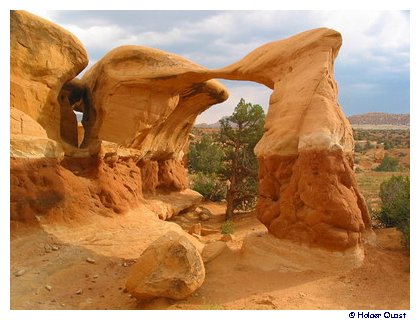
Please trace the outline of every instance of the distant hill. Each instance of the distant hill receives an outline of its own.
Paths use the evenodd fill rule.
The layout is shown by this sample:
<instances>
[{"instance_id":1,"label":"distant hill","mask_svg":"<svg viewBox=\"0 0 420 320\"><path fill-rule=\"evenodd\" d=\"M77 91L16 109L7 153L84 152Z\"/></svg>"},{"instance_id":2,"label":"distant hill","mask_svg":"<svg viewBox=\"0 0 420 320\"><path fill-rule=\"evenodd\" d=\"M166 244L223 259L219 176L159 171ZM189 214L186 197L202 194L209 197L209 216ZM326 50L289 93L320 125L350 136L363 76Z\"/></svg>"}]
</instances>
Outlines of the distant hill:
<instances>
[{"instance_id":1,"label":"distant hill","mask_svg":"<svg viewBox=\"0 0 420 320\"><path fill-rule=\"evenodd\" d=\"M194 125L194 127L198 128L211 129L216 128L220 128L220 124L221 123L217 122L212 124L202 123Z\"/></svg>"},{"instance_id":2,"label":"distant hill","mask_svg":"<svg viewBox=\"0 0 420 320\"><path fill-rule=\"evenodd\" d=\"M221 127L219 121L218 121L215 123L210 124L204 123L196 124L193 126L197 128L210 129L219 129ZM220 119L224 119L228 117L229 116L225 116Z\"/></svg>"},{"instance_id":3,"label":"distant hill","mask_svg":"<svg viewBox=\"0 0 420 320\"><path fill-rule=\"evenodd\" d=\"M410 126L410 114L393 114L387 113L374 112L358 115L349 116L348 119L352 125L403 125Z\"/></svg>"},{"instance_id":4,"label":"distant hill","mask_svg":"<svg viewBox=\"0 0 420 320\"><path fill-rule=\"evenodd\" d=\"M349 116L348 119L352 125L393 125L400 126L398 125L409 126L410 124L410 114L395 114L376 112L367 113L358 115ZM208 129L216 129L220 128L220 122L210 124L204 123L197 124L193 127L199 128Z\"/></svg>"}]
</instances>

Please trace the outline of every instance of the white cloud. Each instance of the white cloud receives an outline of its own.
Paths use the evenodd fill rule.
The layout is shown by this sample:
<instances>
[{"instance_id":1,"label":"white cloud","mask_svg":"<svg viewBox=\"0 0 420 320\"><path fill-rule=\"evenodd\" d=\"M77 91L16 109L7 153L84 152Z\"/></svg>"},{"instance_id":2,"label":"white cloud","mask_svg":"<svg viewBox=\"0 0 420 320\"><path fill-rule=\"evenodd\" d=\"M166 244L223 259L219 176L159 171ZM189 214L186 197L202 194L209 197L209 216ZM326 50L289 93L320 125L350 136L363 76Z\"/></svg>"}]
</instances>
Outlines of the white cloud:
<instances>
[{"instance_id":1,"label":"white cloud","mask_svg":"<svg viewBox=\"0 0 420 320\"><path fill-rule=\"evenodd\" d=\"M402 85L406 84L410 66L410 19L406 12L394 11L273 11L220 11L203 13L191 12L168 12L164 14L151 11L145 15L145 11L115 14L111 12L107 14L83 12L83 20L85 24L78 20L79 13L65 12L57 13L45 11L41 16L53 18L61 16L67 23L56 22L72 32L85 44L91 59L97 60L113 48L121 45L134 44L152 47L175 53L209 68L216 68L228 65L238 60L264 43L284 38L309 29L327 27L342 32L343 44L336 63L336 77L340 79L340 92L347 93L342 102L353 108L359 108L360 102L367 103L368 95L376 91L378 99L375 103L392 108L393 100L389 98L390 93L383 84L388 81L388 87L401 81ZM224 105L214 107L200 116L199 121L214 122L226 114L231 114L241 95L253 102L267 106L269 93L262 93L262 88L245 85L238 86L228 82L227 86L232 96ZM399 90L391 93L402 101L409 101L406 91ZM165 18L163 23L155 23L158 16ZM379 86L373 87L374 82Z\"/></svg>"},{"instance_id":2,"label":"white cloud","mask_svg":"<svg viewBox=\"0 0 420 320\"><path fill-rule=\"evenodd\" d=\"M343 37L343 45L339 57L340 63L347 64L351 64L363 60L367 60L380 65L386 65L395 62L393 58L394 54L408 53L410 41L409 34L409 22L405 13L398 11L356 11L342 12L322 12L323 19L327 27L333 28L341 33Z\"/></svg>"},{"instance_id":3,"label":"white cloud","mask_svg":"<svg viewBox=\"0 0 420 320\"><path fill-rule=\"evenodd\" d=\"M65 28L77 36L80 40L88 49L95 50L100 49L105 51L112 49L116 43L123 41L126 36L124 30L120 27L116 25L100 26L94 26L86 28L82 28L76 25L63 25L64 29Z\"/></svg>"}]
</instances>

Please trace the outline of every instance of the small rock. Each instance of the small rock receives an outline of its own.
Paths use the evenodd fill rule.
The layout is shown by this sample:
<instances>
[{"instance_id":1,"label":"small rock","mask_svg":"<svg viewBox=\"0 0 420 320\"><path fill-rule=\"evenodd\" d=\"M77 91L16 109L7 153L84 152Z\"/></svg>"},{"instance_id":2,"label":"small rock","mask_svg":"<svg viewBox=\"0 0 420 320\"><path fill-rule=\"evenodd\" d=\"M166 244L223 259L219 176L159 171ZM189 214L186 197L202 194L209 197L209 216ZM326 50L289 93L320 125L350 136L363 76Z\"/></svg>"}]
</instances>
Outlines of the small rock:
<instances>
[{"instance_id":1,"label":"small rock","mask_svg":"<svg viewBox=\"0 0 420 320\"><path fill-rule=\"evenodd\" d=\"M124 267L128 267L128 264L125 260L122 265Z\"/></svg>"},{"instance_id":2,"label":"small rock","mask_svg":"<svg viewBox=\"0 0 420 320\"><path fill-rule=\"evenodd\" d=\"M220 232L219 230L210 228L203 228L202 226L201 231L201 236L206 236L212 234L216 234Z\"/></svg>"},{"instance_id":3,"label":"small rock","mask_svg":"<svg viewBox=\"0 0 420 320\"><path fill-rule=\"evenodd\" d=\"M17 270L14 275L17 277L19 277L26 273L26 269L25 268L21 268Z\"/></svg>"},{"instance_id":4,"label":"small rock","mask_svg":"<svg viewBox=\"0 0 420 320\"><path fill-rule=\"evenodd\" d=\"M44 246L44 250L47 254L48 253L52 251L52 247L48 244L45 244Z\"/></svg>"},{"instance_id":5,"label":"small rock","mask_svg":"<svg viewBox=\"0 0 420 320\"><path fill-rule=\"evenodd\" d=\"M51 291L52 290L52 286L48 285L46 285L45 288L46 290Z\"/></svg>"},{"instance_id":6,"label":"small rock","mask_svg":"<svg viewBox=\"0 0 420 320\"><path fill-rule=\"evenodd\" d=\"M192 236L197 239L201 242L203 242L203 240L201 236L197 234L193 233Z\"/></svg>"},{"instance_id":7,"label":"small rock","mask_svg":"<svg viewBox=\"0 0 420 320\"><path fill-rule=\"evenodd\" d=\"M222 252L228 248L226 243L222 241L217 241L208 244L204 247L201 254L202 256L203 262L207 263L207 262L211 261L221 254Z\"/></svg>"},{"instance_id":8,"label":"small rock","mask_svg":"<svg viewBox=\"0 0 420 320\"><path fill-rule=\"evenodd\" d=\"M193 235L194 234L201 235L201 223L198 223L193 225L189 228L188 233Z\"/></svg>"},{"instance_id":9,"label":"small rock","mask_svg":"<svg viewBox=\"0 0 420 320\"><path fill-rule=\"evenodd\" d=\"M302 298L306 296L306 294L302 292L301 292L300 291L299 296Z\"/></svg>"},{"instance_id":10,"label":"small rock","mask_svg":"<svg viewBox=\"0 0 420 320\"><path fill-rule=\"evenodd\" d=\"M88 263L94 264L97 262L93 259L88 257L86 260Z\"/></svg>"},{"instance_id":11,"label":"small rock","mask_svg":"<svg viewBox=\"0 0 420 320\"><path fill-rule=\"evenodd\" d=\"M92 277L96 279L97 277L98 279L98 275L96 274Z\"/></svg>"},{"instance_id":12,"label":"small rock","mask_svg":"<svg viewBox=\"0 0 420 320\"><path fill-rule=\"evenodd\" d=\"M123 290L124 293L127 293L128 291L127 287L126 289L125 287Z\"/></svg>"},{"instance_id":13,"label":"small rock","mask_svg":"<svg viewBox=\"0 0 420 320\"><path fill-rule=\"evenodd\" d=\"M202 213L201 215L200 213L199 219L202 221L207 221L211 218L208 214L204 213Z\"/></svg>"},{"instance_id":14,"label":"small rock","mask_svg":"<svg viewBox=\"0 0 420 320\"><path fill-rule=\"evenodd\" d=\"M57 246L53 246L50 248L54 251L58 251L59 249L59 247Z\"/></svg>"},{"instance_id":15,"label":"small rock","mask_svg":"<svg viewBox=\"0 0 420 320\"><path fill-rule=\"evenodd\" d=\"M231 234L223 234L220 240L225 242L229 242L234 240L234 236Z\"/></svg>"},{"instance_id":16,"label":"small rock","mask_svg":"<svg viewBox=\"0 0 420 320\"><path fill-rule=\"evenodd\" d=\"M187 218L189 220L195 220L199 217L197 217L197 213L195 212L188 212L185 214L185 218Z\"/></svg>"},{"instance_id":17,"label":"small rock","mask_svg":"<svg viewBox=\"0 0 420 320\"><path fill-rule=\"evenodd\" d=\"M81 295L83 292L84 291L80 288L75 291L75 292L77 295Z\"/></svg>"}]
</instances>

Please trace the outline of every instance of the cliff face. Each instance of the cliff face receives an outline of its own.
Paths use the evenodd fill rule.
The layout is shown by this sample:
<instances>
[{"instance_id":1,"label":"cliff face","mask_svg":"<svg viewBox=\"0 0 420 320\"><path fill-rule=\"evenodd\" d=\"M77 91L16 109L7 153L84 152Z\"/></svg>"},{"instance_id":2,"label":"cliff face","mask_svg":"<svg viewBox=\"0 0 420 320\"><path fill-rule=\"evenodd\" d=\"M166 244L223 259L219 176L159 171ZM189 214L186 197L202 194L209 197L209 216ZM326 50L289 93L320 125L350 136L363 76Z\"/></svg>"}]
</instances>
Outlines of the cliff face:
<instances>
[{"instance_id":1,"label":"cliff face","mask_svg":"<svg viewBox=\"0 0 420 320\"><path fill-rule=\"evenodd\" d=\"M114 49L97 62L80 80L74 78L88 63L84 48L76 38L56 25L24 12L12 12L11 17L11 197L13 221L31 220L35 223L44 216L49 219L66 219L78 214L105 214L122 213L147 200L148 195L185 191L188 187L188 179L182 160L189 133L198 114L215 104L227 100L228 92L215 78L256 81L273 89L264 136L255 148L259 163L260 192L257 209L258 217L276 237L338 251L358 246L362 231L370 228L370 221L364 200L358 189L352 168L353 137L349 123L337 102L337 87L333 75L333 64L341 43L341 34L329 29L310 30L284 40L269 43L255 50L241 60L225 68L210 70L170 53L138 46L125 46ZM73 110L83 112L84 137L81 142Z\"/></svg>"}]
</instances>

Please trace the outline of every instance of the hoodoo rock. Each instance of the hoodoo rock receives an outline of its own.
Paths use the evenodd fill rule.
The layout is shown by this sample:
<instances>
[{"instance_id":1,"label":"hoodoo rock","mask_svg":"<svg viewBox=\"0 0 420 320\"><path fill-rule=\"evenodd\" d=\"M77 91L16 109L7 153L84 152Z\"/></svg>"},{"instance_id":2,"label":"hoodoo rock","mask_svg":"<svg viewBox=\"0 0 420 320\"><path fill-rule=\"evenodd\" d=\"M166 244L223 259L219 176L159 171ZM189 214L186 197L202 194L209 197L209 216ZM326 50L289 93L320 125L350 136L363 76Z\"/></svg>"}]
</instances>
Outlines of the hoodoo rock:
<instances>
[{"instance_id":1,"label":"hoodoo rock","mask_svg":"<svg viewBox=\"0 0 420 320\"><path fill-rule=\"evenodd\" d=\"M259 195L257 207L257 216L277 238L290 240L307 245L338 251L357 246L361 241L361 232L372 229L365 201L359 190L353 171L353 139L351 126L338 104L337 84L334 79L334 62L342 42L341 35L334 30L322 28L304 32L284 40L269 43L255 50L238 62L214 72L216 76L231 79L250 80L264 84L273 89L265 126L265 133L255 149L259 164Z\"/></svg>"},{"instance_id":2,"label":"hoodoo rock","mask_svg":"<svg viewBox=\"0 0 420 320\"><path fill-rule=\"evenodd\" d=\"M136 264L132 266L130 274L126 284L128 291L135 297L140 300L147 300L159 297L164 297L174 299L181 299L185 298L191 294L201 286L205 277L204 265L200 254L194 245L185 237L171 230L150 245L137 260Z\"/></svg>"},{"instance_id":3,"label":"hoodoo rock","mask_svg":"<svg viewBox=\"0 0 420 320\"><path fill-rule=\"evenodd\" d=\"M85 49L79 40L68 31L53 23L24 11L10 11L10 53L10 87L11 107L22 111L41 125L50 139L61 142L60 127L62 114L68 114L68 110L62 109L58 99L64 84L78 75L88 65L88 57Z\"/></svg>"},{"instance_id":4,"label":"hoodoo rock","mask_svg":"<svg viewBox=\"0 0 420 320\"><path fill-rule=\"evenodd\" d=\"M78 39L69 32L50 22L23 11L11 11L11 221L43 222L56 219L71 220L77 215L110 215L124 213L140 206L147 207L163 220L187 208L194 208L202 197L188 189L188 177L183 160L188 144L189 133L198 115L215 104L227 99L228 91L216 78L258 82L272 89L264 134L255 149L259 164L259 194L256 215L273 236L267 241L272 245L277 240L292 242L291 247L302 245L336 253L360 249L362 232L371 230L371 224L365 201L358 188L353 169L353 141L352 130L338 103L337 85L334 79L334 61L341 45L341 35L334 30L323 28L306 31L286 39L269 43L253 51L239 61L223 68L211 70L176 55L155 49L131 45L113 49L89 69L80 80L75 78L88 64L86 51ZM189 261L190 250L180 248L183 257L196 266L196 278L171 282L175 275L165 268L164 286L175 287L167 296L180 297L194 290L202 281L199 263ZM149 249L163 258L152 267L163 268L162 261L169 261L183 272L190 270L172 256L166 257L163 250L156 248ZM73 111L83 112L82 131ZM145 273L148 283L152 285L154 277ZM187 206L180 203L189 198Z\"/></svg>"},{"instance_id":5,"label":"hoodoo rock","mask_svg":"<svg viewBox=\"0 0 420 320\"><path fill-rule=\"evenodd\" d=\"M139 149L141 155L154 160L182 159L182 151L187 141L188 135L197 116L212 105L226 100L228 96L227 89L216 80L202 80L199 74L208 70L179 56L159 50L137 46L124 46L112 50L96 63L82 78L82 82L90 92L90 108L95 116L88 134L84 139L89 141L99 139L113 142L125 147Z\"/></svg>"}]
</instances>

